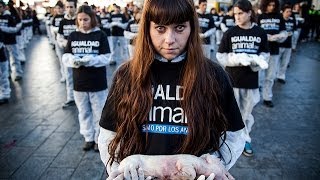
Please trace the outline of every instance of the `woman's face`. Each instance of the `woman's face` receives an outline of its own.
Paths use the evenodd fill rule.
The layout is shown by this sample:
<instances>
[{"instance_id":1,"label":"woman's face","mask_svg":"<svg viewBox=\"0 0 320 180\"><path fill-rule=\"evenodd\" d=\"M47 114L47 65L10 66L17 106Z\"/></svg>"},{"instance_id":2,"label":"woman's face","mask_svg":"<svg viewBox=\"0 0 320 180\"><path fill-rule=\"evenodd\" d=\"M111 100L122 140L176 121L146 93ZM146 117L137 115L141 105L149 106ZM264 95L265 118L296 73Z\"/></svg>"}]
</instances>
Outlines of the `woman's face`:
<instances>
[{"instance_id":1,"label":"woman's face","mask_svg":"<svg viewBox=\"0 0 320 180\"><path fill-rule=\"evenodd\" d=\"M241 27L248 24L249 22L250 24L251 11L247 12L249 13L245 12L238 7L234 7L233 10L234 8L234 16L236 24Z\"/></svg>"},{"instance_id":2,"label":"woman's face","mask_svg":"<svg viewBox=\"0 0 320 180\"><path fill-rule=\"evenodd\" d=\"M158 54L160 54L160 55L168 60L172 60L183 52L184 52L191 32L190 22L189 21L179 24L163 25L157 24L151 21L150 26L150 35L152 42L153 45Z\"/></svg>"},{"instance_id":3,"label":"woman's face","mask_svg":"<svg viewBox=\"0 0 320 180\"><path fill-rule=\"evenodd\" d=\"M82 29L86 31L90 30L92 28L91 25L91 20L90 16L85 13L79 13L77 16L78 26L79 24L79 29Z\"/></svg>"},{"instance_id":4,"label":"woman's face","mask_svg":"<svg viewBox=\"0 0 320 180\"><path fill-rule=\"evenodd\" d=\"M268 5L266 11L267 9L267 13L272 13L275 9L275 2L270 2Z\"/></svg>"}]
</instances>

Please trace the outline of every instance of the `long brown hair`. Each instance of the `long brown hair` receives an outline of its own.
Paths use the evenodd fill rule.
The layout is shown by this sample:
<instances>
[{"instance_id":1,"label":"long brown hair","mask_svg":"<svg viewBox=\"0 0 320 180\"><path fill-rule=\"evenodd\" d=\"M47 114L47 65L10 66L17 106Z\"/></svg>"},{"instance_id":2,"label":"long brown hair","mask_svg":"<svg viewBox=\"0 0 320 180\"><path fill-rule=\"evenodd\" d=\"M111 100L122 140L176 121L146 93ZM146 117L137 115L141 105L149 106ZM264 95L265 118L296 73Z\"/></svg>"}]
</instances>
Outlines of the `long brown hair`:
<instances>
[{"instance_id":1,"label":"long brown hair","mask_svg":"<svg viewBox=\"0 0 320 180\"><path fill-rule=\"evenodd\" d=\"M205 150L212 151L219 149L219 140L221 135L225 134L227 127L226 119L219 104L219 99L221 94L220 89L212 69L213 65L205 57L202 51L198 20L192 0L146 0L140 22L140 29L137 36L134 55L132 60L121 66L116 75L115 79L109 99L113 99L116 104L115 110L117 115L116 130L116 135L109 146L110 162L119 161L132 154L140 154L144 152L147 147L140 129L143 124L147 123L148 115L153 103L151 81L151 73L150 68L156 52L152 44L149 32L150 22L152 21L157 24L168 25L176 23L190 22L191 30L186 49L187 57L182 78L180 83L183 87L183 96L184 100L180 101L182 107L188 119L188 133L185 137L179 150L172 153L179 153L199 155ZM147 138L148 134L147 132L144 137Z\"/></svg>"}]
</instances>

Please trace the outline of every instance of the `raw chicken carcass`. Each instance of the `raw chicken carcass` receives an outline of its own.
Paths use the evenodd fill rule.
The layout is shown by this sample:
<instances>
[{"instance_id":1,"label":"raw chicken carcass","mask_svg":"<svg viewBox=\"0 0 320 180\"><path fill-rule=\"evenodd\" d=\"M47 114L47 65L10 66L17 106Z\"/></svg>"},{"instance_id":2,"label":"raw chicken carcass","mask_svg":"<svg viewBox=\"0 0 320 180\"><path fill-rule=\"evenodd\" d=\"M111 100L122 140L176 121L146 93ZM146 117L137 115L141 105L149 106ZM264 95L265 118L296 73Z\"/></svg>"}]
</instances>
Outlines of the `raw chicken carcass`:
<instances>
[{"instance_id":1,"label":"raw chicken carcass","mask_svg":"<svg viewBox=\"0 0 320 180\"><path fill-rule=\"evenodd\" d=\"M182 154L178 155L168 155L170 156L162 155L151 156L145 155L132 155L124 159L119 165L118 170L120 173L125 171L125 168L129 168L136 169L141 168L144 172L145 177L150 176L163 180L163 179L178 180L194 180L197 176L204 175L207 177L212 173L216 174L215 175L215 179L227 179L227 177L232 178L232 177L225 169L218 158L214 158L212 155L206 154L200 157L195 156L193 155Z\"/></svg>"}]
</instances>

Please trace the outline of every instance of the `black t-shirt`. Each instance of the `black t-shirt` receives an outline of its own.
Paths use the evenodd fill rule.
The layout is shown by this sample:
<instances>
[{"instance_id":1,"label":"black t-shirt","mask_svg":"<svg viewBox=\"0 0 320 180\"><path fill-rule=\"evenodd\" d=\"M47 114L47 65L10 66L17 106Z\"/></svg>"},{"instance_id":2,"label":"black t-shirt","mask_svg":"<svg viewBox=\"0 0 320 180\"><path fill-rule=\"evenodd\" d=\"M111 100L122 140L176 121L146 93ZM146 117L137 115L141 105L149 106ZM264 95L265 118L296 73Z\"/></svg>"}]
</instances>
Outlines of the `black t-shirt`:
<instances>
[{"instance_id":1,"label":"black t-shirt","mask_svg":"<svg viewBox=\"0 0 320 180\"><path fill-rule=\"evenodd\" d=\"M297 28L302 28L302 24L303 24L299 19L301 18L299 12L296 12L292 11L292 16L296 22L296 23Z\"/></svg>"},{"instance_id":2,"label":"black t-shirt","mask_svg":"<svg viewBox=\"0 0 320 180\"><path fill-rule=\"evenodd\" d=\"M110 22L114 22L125 23L127 22L125 16L122 14L111 14ZM111 35L114 36L124 36L123 33L124 33L124 29L121 28L117 26L113 26L111 29Z\"/></svg>"},{"instance_id":3,"label":"black t-shirt","mask_svg":"<svg viewBox=\"0 0 320 180\"><path fill-rule=\"evenodd\" d=\"M13 17L14 16L8 15L10 14L6 14L4 15L0 15L0 26L9 27L15 27L16 25L16 23ZM16 44L16 33L9 33L3 32L4 38L4 44L9 45Z\"/></svg>"},{"instance_id":4,"label":"black t-shirt","mask_svg":"<svg viewBox=\"0 0 320 180\"><path fill-rule=\"evenodd\" d=\"M288 18L290 19L286 20L284 18L286 30L289 33L291 33L291 36L288 36L286 40L282 43L279 44L279 47L290 48L292 47L292 37L293 33L296 29L296 23L294 19L290 17Z\"/></svg>"},{"instance_id":5,"label":"black t-shirt","mask_svg":"<svg viewBox=\"0 0 320 180\"><path fill-rule=\"evenodd\" d=\"M136 21L133 20L129 21L129 22L126 30L133 33L138 33L139 27L139 25ZM132 45L134 45L134 42L135 38L131 39L130 39L129 43Z\"/></svg>"},{"instance_id":6,"label":"black t-shirt","mask_svg":"<svg viewBox=\"0 0 320 180\"><path fill-rule=\"evenodd\" d=\"M76 30L77 26L76 25L75 19L71 20L73 19L64 19L66 18L62 19L59 25L59 28L58 33L64 36L65 39L68 39L69 35Z\"/></svg>"},{"instance_id":7,"label":"black t-shirt","mask_svg":"<svg viewBox=\"0 0 320 180\"><path fill-rule=\"evenodd\" d=\"M5 49L3 44L4 40L4 34L0 29L0 44L2 44L2 46L0 46L0 62L3 62L7 60L5 53Z\"/></svg>"},{"instance_id":8,"label":"black t-shirt","mask_svg":"<svg viewBox=\"0 0 320 180\"><path fill-rule=\"evenodd\" d=\"M65 53L70 53L81 58L86 55L94 55L92 56L103 54L110 53L109 45L108 44L107 37L102 31L98 30L87 34L82 33L78 31L75 31L70 34L67 45L65 49ZM107 89L106 68L105 66L101 67L89 67L81 66L78 68L73 68L73 72L74 90L76 91L91 92L95 92Z\"/></svg>"},{"instance_id":9,"label":"black t-shirt","mask_svg":"<svg viewBox=\"0 0 320 180\"><path fill-rule=\"evenodd\" d=\"M198 17L200 29L201 29L201 33L204 33L210 29L214 28L215 27L213 18L212 17L210 14L202 14L198 13ZM210 44L210 37L208 37L203 40L204 44Z\"/></svg>"},{"instance_id":10,"label":"black t-shirt","mask_svg":"<svg viewBox=\"0 0 320 180\"><path fill-rule=\"evenodd\" d=\"M58 15L54 16L53 20L52 21L52 26L57 27L61 26L60 25L60 22L64 19L64 15L62 14L60 15Z\"/></svg>"},{"instance_id":11,"label":"black t-shirt","mask_svg":"<svg viewBox=\"0 0 320 180\"><path fill-rule=\"evenodd\" d=\"M151 73L154 79L152 84L153 88L153 103L149 113L148 119L146 119L144 124L140 127L141 133L143 133L144 140L146 143L146 136L144 136L148 129L147 148L143 154L150 155L166 155L175 154L180 147L183 139L188 132L187 119L184 114L184 110L181 108L182 90L183 87L180 85L180 81L185 60L175 63L162 62L155 59L151 67ZM236 131L241 129L244 127L240 112L234 97L232 88L225 72L219 65L210 62L208 63L212 68L212 72L207 73L214 73L222 92L219 100L220 100L221 108L229 123L228 131ZM113 85L110 90L109 96L103 110L100 122L100 126L108 130L115 131L117 118L117 113L114 109L117 102L116 97L110 97L114 89ZM122 68L119 74L126 73L129 69ZM117 73L114 80L119 78ZM129 80L123 79L121 81L127 81Z\"/></svg>"},{"instance_id":12,"label":"black t-shirt","mask_svg":"<svg viewBox=\"0 0 320 180\"><path fill-rule=\"evenodd\" d=\"M220 20L220 18L219 14L215 13L216 14L211 14L211 15L213 19L214 23L221 21ZM215 25L217 29L220 29L220 25L218 28L216 25L215 23Z\"/></svg>"},{"instance_id":13,"label":"black t-shirt","mask_svg":"<svg viewBox=\"0 0 320 180\"><path fill-rule=\"evenodd\" d=\"M281 14L277 13L264 13L258 16L258 25L265 30L267 34L273 35L275 34L279 34L281 31L286 30L284 20ZM270 54L272 55L276 55L279 54L279 43L275 42L271 42L269 41Z\"/></svg>"},{"instance_id":14,"label":"black t-shirt","mask_svg":"<svg viewBox=\"0 0 320 180\"><path fill-rule=\"evenodd\" d=\"M228 29L235 26L235 20L233 16L225 15L227 16L224 16L221 23L225 24Z\"/></svg>"},{"instance_id":15,"label":"black t-shirt","mask_svg":"<svg viewBox=\"0 0 320 180\"><path fill-rule=\"evenodd\" d=\"M111 35L111 31L110 28L104 28L103 26L109 23L111 15L108 13L106 15L102 17L103 16L100 16L101 24L101 29L105 32L107 36L110 36Z\"/></svg>"},{"instance_id":16,"label":"black t-shirt","mask_svg":"<svg viewBox=\"0 0 320 180\"><path fill-rule=\"evenodd\" d=\"M221 53L234 53L259 54L262 52L269 52L268 47L267 35L263 29L255 25L250 29L243 29L238 26L233 27L224 33L218 52ZM228 67L227 65L226 70L230 75L233 85L233 87L240 88L250 89L254 89L258 88L258 72L253 72L249 66Z\"/></svg>"}]
</instances>

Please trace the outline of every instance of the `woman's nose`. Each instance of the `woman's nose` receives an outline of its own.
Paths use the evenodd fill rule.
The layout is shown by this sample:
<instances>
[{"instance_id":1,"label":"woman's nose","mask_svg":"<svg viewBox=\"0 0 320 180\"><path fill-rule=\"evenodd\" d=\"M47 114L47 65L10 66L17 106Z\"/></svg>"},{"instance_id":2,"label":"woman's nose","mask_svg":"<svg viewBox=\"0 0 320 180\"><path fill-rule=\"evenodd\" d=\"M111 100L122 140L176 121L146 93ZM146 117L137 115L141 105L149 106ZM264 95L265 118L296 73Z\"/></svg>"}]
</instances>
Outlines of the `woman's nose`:
<instances>
[{"instance_id":1,"label":"woman's nose","mask_svg":"<svg viewBox=\"0 0 320 180\"><path fill-rule=\"evenodd\" d=\"M171 44L175 42L175 32L172 30L168 30L166 34L165 41L167 44Z\"/></svg>"}]
</instances>

